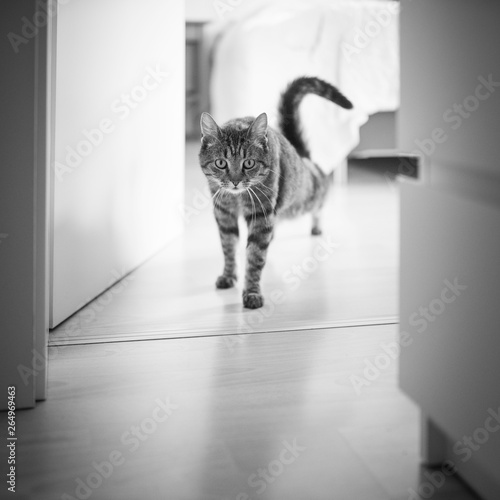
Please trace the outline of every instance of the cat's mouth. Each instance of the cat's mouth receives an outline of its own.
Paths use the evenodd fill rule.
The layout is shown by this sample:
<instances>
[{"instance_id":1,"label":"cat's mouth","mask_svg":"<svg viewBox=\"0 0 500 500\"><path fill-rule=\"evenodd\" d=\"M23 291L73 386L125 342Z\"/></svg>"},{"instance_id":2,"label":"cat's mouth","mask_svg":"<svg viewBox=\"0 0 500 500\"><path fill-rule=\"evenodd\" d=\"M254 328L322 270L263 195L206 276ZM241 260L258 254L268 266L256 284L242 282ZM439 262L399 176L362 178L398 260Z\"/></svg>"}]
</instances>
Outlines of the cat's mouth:
<instances>
[{"instance_id":1,"label":"cat's mouth","mask_svg":"<svg viewBox=\"0 0 500 500\"><path fill-rule=\"evenodd\" d=\"M234 195L240 194L246 191L246 188L241 186L235 187L234 186L232 187L226 186L225 189L228 192Z\"/></svg>"}]
</instances>

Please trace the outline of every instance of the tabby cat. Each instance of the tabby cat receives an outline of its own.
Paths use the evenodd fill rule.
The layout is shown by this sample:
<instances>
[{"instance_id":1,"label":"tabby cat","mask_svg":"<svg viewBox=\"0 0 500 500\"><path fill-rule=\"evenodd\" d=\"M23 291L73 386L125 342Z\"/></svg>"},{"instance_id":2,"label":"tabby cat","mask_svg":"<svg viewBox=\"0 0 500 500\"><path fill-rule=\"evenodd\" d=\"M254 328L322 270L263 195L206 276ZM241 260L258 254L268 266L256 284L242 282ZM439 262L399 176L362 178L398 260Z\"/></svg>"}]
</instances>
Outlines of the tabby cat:
<instances>
[{"instance_id":1,"label":"tabby cat","mask_svg":"<svg viewBox=\"0 0 500 500\"><path fill-rule=\"evenodd\" d=\"M233 287L237 278L235 255L239 237L238 218L242 214L248 226L247 260L243 299L244 307L254 309L262 307L264 302L260 286L261 274L266 261L267 249L273 237L274 226L278 218L289 218L308 212L312 213L312 235L321 235L319 216L331 181L310 158L310 152L302 137L299 121L299 105L306 94L316 94L346 109L352 109L352 103L332 85L316 77L301 77L290 83L281 97L279 108L279 124L280 132L268 127L267 116L264 112L256 118L249 117L231 120L220 127L208 113L203 113L201 119L202 142L199 157L202 170L207 178L213 198L214 212L220 235L224 257L224 268L221 276L217 278L216 287L220 289Z\"/></svg>"}]
</instances>

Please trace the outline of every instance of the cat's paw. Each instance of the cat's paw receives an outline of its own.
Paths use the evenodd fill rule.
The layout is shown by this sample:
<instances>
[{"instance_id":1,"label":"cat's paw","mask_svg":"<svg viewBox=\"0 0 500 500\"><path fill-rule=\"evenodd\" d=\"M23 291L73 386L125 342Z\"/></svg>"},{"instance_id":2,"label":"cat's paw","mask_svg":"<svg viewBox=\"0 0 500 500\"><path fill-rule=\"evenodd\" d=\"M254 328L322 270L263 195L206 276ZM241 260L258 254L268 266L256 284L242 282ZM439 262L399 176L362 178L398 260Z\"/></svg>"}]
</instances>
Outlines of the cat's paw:
<instances>
[{"instance_id":1,"label":"cat's paw","mask_svg":"<svg viewBox=\"0 0 500 500\"><path fill-rule=\"evenodd\" d=\"M263 306L264 303L264 299L262 295L258 293L253 293L243 292L243 304L245 308L252 309L257 309Z\"/></svg>"},{"instance_id":2,"label":"cat's paw","mask_svg":"<svg viewBox=\"0 0 500 500\"><path fill-rule=\"evenodd\" d=\"M217 278L216 283L216 288L221 289L227 289L232 287L235 285L236 279L235 277L234 277L222 275Z\"/></svg>"},{"instance_id":3,"label":"cat's paw","mask_svg":"<svg viewBox=\"0 0 500 500\"><path fill-rule=\"evenodd\" d=\"M311 233L313 236L317 236L322 235L322 231L320 227L315 226L315 227L312 228Z\"/></svg>"}]
</instances>

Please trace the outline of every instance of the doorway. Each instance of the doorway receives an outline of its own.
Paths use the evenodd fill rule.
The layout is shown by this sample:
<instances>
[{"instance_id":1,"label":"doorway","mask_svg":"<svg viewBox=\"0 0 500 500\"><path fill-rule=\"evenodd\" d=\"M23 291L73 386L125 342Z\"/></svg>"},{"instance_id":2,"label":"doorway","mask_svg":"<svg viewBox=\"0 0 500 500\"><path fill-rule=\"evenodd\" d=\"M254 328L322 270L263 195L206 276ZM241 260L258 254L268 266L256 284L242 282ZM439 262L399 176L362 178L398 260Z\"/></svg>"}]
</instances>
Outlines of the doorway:
<instances>
[{"instance_id":1,"label":"doorway","mask_svg":"<svg viewBox=\"0 0 500 500\"><path fill-rule=\"evenodd\" d=\"M334 190L325 211L325 229L322 237L311 237L308 217L281 224L271 247L263 277L263 285L266 303L262 309L254 311L244 310L241 303L241 285L226 291L215 290L214 282L222 266L222 255L215 222L211 210L211 200L197 162L198 139L192 107L188 107L186 119L188 139L185 148L183 201L177 199L168 205L181 222L184 231L171 230L175 234L164 248L131 273L132 268L106 264L105 272L100 272L102 294L90 302L51 331L50 345L56 345L209 335L238 335L268 331L389 324L397 323L398 239L398 193L394 181L394 160L388 160L382 170L366 166L370 162L350 161L351 178L347 184ZM192 97L188 104L207 102L207 89L187 86ZM181 190L179 182L172 182L166 192L169 199ZM239 270L244 270L244 246L242 242L239 257ZM192 30L187 29L186 36L193 37ZM197 57L208 57L198 50Z\"/></svg>"}]
</instances>

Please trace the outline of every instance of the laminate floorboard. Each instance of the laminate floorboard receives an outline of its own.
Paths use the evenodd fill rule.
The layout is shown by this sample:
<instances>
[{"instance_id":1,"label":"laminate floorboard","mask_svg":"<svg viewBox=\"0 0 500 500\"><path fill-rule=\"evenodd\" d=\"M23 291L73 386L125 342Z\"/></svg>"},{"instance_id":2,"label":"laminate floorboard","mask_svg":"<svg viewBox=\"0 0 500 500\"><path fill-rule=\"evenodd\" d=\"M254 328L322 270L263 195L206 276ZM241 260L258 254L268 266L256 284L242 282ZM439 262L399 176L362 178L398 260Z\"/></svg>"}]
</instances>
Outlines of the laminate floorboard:
<instances>
[{"instance_id":1,"label":"laminate floorboard","mask_svg":"<svg viewBox=\"0 0 500 500\"><path fill-rule=\"evenodd\" d=\"M375 326L216 337L54 347L50 348L48 399L32 410L17 412L17 494L7 497L25 500L67 500L71 499L116 500L405 500L429 482L418 462L418 410L397 388L397 359L381 364L381 372L356 390L353 377L364 378L367 364L384 355L384 347L397 339L397 325ZM475 496L453 475L431 493L434 500L475 500ZM6 413L0 415L0 425L7 426Z\"/></svg>"},{"instance_id":2,"label":"laminate floorboard","mask_svg":"<svg viewBox=\"0 0 500 500\"><path fill-rule=\"evenodd\" d=\"M386 349L397 341L398 191L381 177L355 179L345 188L334 192L328 204L323 238L311 238L308 218L281 224L273 241L263 279L266 307L255 312L242 309L240 285L233 290L217 291L213 285L223 263L217 231L207 199L200 195L205 182L196 164L196 145L188 144L186 204L192 208L184 234L125 279L50 333L48 399L32 410L17 413L17 499L28 500L412 500L431 497L435 500L479 500L453 475L436 488L429 481L431 471L420 467L418 453L419 411L398 389L397 381L397 355L390 359ZM7 426L6 414L0 414L0 425ZM326 242L326 251L316 250Z\"/></svg>"},{"instance_id":3,"label":"laminate floorboard","mask_svg":"<svg viewBox=\"0 0 500 500\"><path fill-rule=\"evenodd\" d=\"M242 308L242 278L234 289L215 290L215 279L221 273L223 262L218 233L208 196L203 194L206 182L196 160L198 144L189 143L187 147L185 230L174 242L127 277L51 332L49 345L58 345L150 339L187 337L211 334L233 334L393 323L397 320L398 247L398 190L383 178L377 182L352 181L344 189L332 191L325 212L322 236L312 238L310 217L281 222L269 250L267 263L263 275L263 288L266 304L263 309L252 311ZM239 258L240 277L244 269L245 229L241 223L242 234Z\"/></svg>"}]
</instances>

